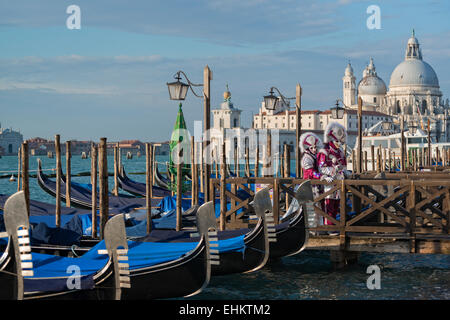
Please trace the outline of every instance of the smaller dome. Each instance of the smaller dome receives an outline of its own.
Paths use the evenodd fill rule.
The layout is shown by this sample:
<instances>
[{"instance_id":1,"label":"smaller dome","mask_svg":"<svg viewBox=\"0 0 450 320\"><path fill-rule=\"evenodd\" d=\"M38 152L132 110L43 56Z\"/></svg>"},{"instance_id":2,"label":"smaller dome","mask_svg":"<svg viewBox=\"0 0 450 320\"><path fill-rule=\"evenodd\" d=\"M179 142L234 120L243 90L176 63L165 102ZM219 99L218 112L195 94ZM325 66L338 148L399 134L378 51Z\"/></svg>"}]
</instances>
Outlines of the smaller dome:
<instances>
[{"instance_id":1,"label":"smaller dome","mask_svg":"<svg viewBox=\"0 0 450 320\"><path fill-rule=\"evenodd\" d=\"M358 85L358 93L364 95L385 95L387 91L386 86L383 80L377 76L375 75L368 75L362 79Z\"/></svg>"}]
</instances>

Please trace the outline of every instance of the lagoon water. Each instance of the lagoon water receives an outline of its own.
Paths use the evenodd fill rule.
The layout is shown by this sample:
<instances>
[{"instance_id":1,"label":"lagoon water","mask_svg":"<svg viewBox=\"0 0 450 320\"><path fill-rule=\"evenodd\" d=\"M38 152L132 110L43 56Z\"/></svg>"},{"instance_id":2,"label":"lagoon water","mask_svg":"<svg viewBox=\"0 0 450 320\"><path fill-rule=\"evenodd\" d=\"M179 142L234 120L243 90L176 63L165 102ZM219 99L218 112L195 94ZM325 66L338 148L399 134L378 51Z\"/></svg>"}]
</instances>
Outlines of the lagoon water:
<instances>
[{"instance_id":1,"label":"lagoon water","mask_svg":"<svg viewBox=\"0 0 450 320\"><path fill-rule=\"evenodd\" d=\"M329 259L329 253L325 251L305 251L295 256L284 258L265 266L262 270L253 273L213 277L202 293L188 299L194 300L201 299L250 299L287 300L310 299L428 299L450 300L450 255L425 255L362 253L357 263L343 270L334 270ZM145 182L145 174L132 174L138 172L145 173L145 157L136 157L129 159L122 158L122 162L128 175L136 181ZM0 176L17 174L17 156L5 156L0 159ZM37 183L36 178L30 178L30 199L54 203L54 198L44 192ZM369 290L366 283L369 276L366 269L371 265L380 266L380 289ZM90 159L83 159L79 156L72 156L72 174L90 171ZM37 157L42 160L44 170L55 168L56 160L41 156L30 156L30 173L37 168ZM0 180L0 194L11 194L17 191L17 181L11 182L6 178ZM84 183L90 183L90 176L72 177L73 181ZM161 171L165 171L165 157L155 158L160 164ZM108 172L113 172L113 158L108 156ZM62 161L63 172L65 170L65 157ZM110 189L114 186L111 178L109 182Z\"/></svg>"}]
</instances>

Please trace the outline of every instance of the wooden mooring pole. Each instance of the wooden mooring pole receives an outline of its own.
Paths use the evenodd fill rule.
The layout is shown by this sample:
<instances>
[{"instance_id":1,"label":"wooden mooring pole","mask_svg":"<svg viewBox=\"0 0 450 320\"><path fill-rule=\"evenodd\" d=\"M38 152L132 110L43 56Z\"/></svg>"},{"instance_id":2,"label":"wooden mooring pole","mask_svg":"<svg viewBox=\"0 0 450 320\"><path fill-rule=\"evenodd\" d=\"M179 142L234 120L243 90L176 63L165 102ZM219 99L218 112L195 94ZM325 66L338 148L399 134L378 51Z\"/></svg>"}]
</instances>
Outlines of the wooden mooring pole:
<instances>
[{"instance_id":1,"label":"wooden mooring pole","mask_svg":"<svg viewBox=\"0 0 450 320\"><path fill-rule=\"evenodd\" d=\"M226 185L225 181L226 177L226 155L225 138L222 143L221 162L220 185L220 211L219 226L220 230L225 230L226 226L226 212L227 206L226 189Z\"/></svg>"},{"instance_id":2,"label":"wooden mooring pole","mask_svg":"<svg viewBox=\"0 0 450 320\"><path fill-rule=\"evenodd\" d=\"M97 151L97 146L93 143L91 147L91 183L92 187L91 194L91 204L92 210L91 208L92 216L92 236L94 239L97 238L97 228L98 230L97 221L97 176L98 172L97 167L97 160L98 162L97 156L98 152Z\"/></svg>"},{"instance_id":3,"label":"wooden mooring pole","mask_svg":"<svg viewBox=\"0 0 450 320\"><path fill-rule=\"evenodd\" d=\"M71 205L71 141L66 141L66 191L65 189L66 195L66 207L70 207Z\"/></svg>"},{"instance_id":4,"label":"wooden mooring pole","mask_svg":"<svg viewBox=\"0 0 450 320\"><path fill-rule=\"evenodd\" d=\"M183 165L182 156L179 156L178 161L176 165L177 174L176 191L176 231L180 231L182 228L182 185L183 181L182 176L182 169Z\"/></svg>"},{"instance_id":5,"label":"wooden mooring pole","mask_svg":"<svg viewBox=\"0 0 450 320\"><path fill-rule=\"evenodd\" d=\"M30 205L30 201L29 180L29 167L28 146L28 142L26 141L22 143L21 158L22 156L22 189L24 192L28 215L29 214Z\"/></svg>"},{"instance_id":6,"label":"wooden mooring pole","mask_svg":"<svg viewBox=\"0 0 450 320\"><path fill-rule=\"evenodd\" d=\"M107 155L107 143L106 138L100 138L99 151L99 194L99 205L100 227L100 239L104 240L104 228L108 219L109 209L108 183L108 178Z\"/></svg>"},{"instance_id":7,"label":"wooden mooring pole","mask_svg":"<svg viewBox=\"0 0 450 320\"><path fill-rule=\"evenodd\" d=\"M56 163L56 198L55 219L56 219L55 224L58 229L60 226L61 203L61 158L60 139L60 135L58 134L56 135L55 136L55 141Z\"/></svg>"},{"instance_id":8,"label":"wooden mooring pole","mask_svg":"<svg viewBox=\"0 0 450 320\"><path fill-rule=\"evenodd\" d=\"M145 143L146 157L146 198L147 220L147 234L151 233L152 227L152 219L151 214L152 208L151 199L152 201L153 171L153 148L151 144L149 143Z\"/></svg>"},{"instance_id":9,"label":"wooden mooring pole","mask_svg":"<svg viewBox=\"0 0 450 320\"><path fill-rule=\"evenodd\" d=\"M19 192L21 189L21 174L22 162L21 164L22 158L22 145L18 150L18 165L17 182L17 191Z\"/></svg>"}]
</instances>

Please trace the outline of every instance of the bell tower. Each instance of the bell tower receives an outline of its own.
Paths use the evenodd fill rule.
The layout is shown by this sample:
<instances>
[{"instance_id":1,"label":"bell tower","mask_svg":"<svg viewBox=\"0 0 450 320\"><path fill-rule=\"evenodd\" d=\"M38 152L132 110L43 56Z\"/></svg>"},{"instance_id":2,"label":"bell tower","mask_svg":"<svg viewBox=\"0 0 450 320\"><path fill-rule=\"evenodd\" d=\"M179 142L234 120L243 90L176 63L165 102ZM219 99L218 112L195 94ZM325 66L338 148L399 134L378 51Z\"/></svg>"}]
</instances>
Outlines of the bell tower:
<instances>
[{"instance_id":1,"label":"bell tower","mask_svg":"<svg viewBox=\"0 0 450 320\"><path fill-rule=\"evenodd\" d=\"M346 106L351 106L356 104L356 77L354 76L353 69L350 63L350 61L345 69L345 73L343 79L342 77L343 83L343 101Z\"/></svg>"}]
</instances>

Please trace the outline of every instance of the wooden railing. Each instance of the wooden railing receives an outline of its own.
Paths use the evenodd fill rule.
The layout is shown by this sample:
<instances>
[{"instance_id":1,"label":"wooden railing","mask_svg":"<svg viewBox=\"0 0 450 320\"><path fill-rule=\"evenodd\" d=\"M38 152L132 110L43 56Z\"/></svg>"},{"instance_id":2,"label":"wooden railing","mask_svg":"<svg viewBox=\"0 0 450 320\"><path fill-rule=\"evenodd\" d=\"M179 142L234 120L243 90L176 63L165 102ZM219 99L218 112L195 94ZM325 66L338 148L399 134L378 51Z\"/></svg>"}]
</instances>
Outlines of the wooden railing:
<instances>
[{"instance_id":1,"label":"wooden railing","mask_svg":"<svg viewBox=\"0 0 450 320\"><path fill-rule=\"evenodd\" d=\"M377 234L384 233L400 234L410 237L412 242L417 235L450 235L450 175L437 173L421 175L396 174L383 179L353 179L339 180L329 184L323 181L311 180L313 185L328 185L334 188L314 199L315 210L316 214L330 221L332 225L309 226L310 231L339 231L342 245L345 245L346 238L349 233L370 233ZM283 201L290 199L294 196L294 189L303 179L263 177L265 178L228 178L221 181L217 179L212 179L210 194L220 194L225 196L216 197L215 201L221 201L221 215L220 219L222 229L240 227L245 226L248 222L242 219L245 212L252 209L249 204L253 200L254 192L248 185L253 184L263 184L269 187L272 191L274 214L275 221L279 222L280 217L285 211L288 204L283 206ZM339 218L329 216L323 206L323 202L326 197L337 189L341 192ZM239 189L247 191L250 197L246 199L240 199L236 194ZM231 185L233 192L226 190L225 184ZM231 201L230 208L226 210L225 201ZM242 213L236 214L240 209L244 209ZM217 189L222 192L217 193Z\"/></svg>"}]
</instances>

